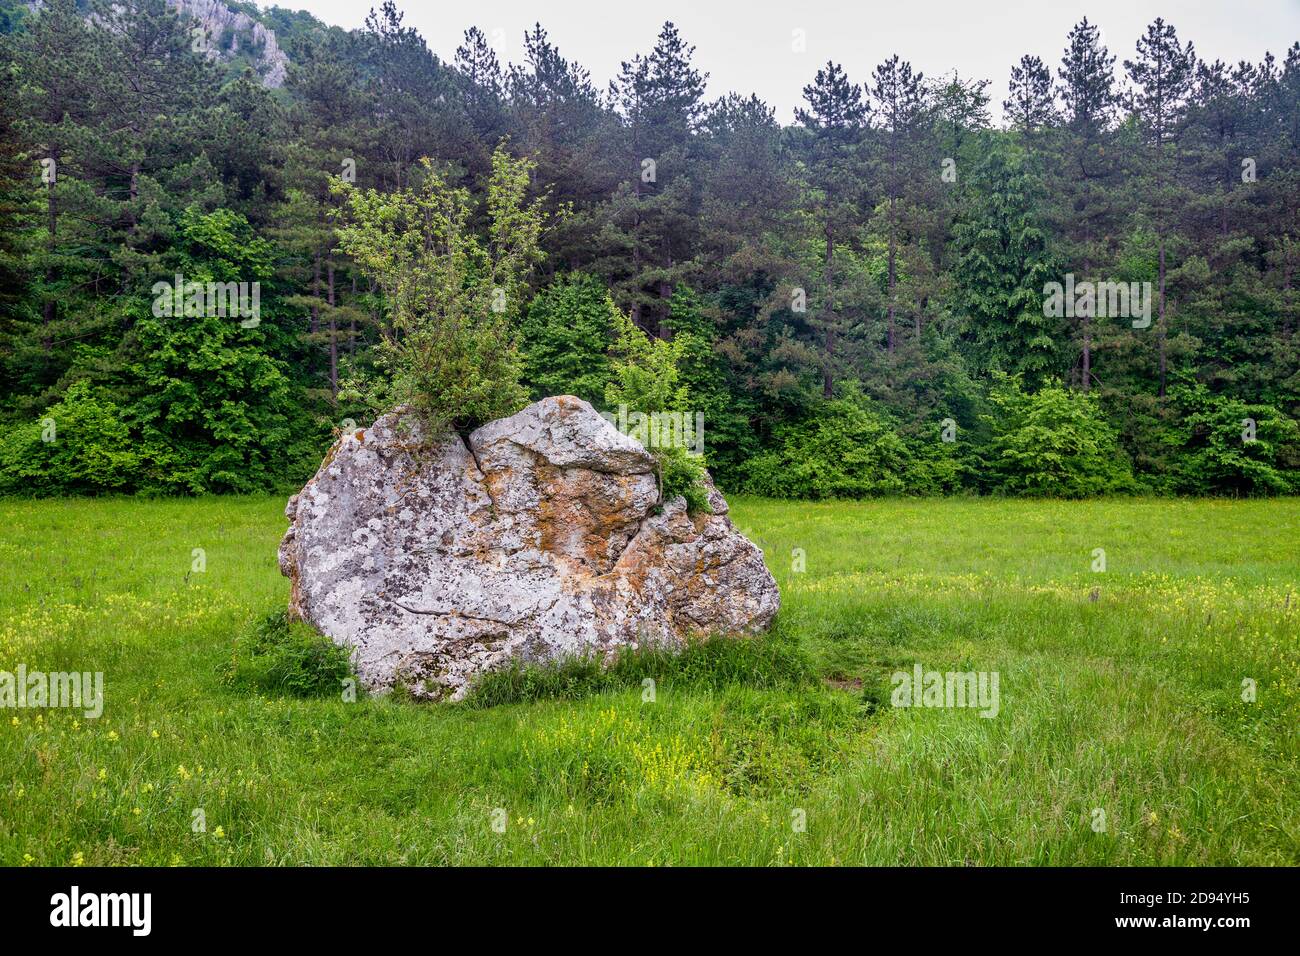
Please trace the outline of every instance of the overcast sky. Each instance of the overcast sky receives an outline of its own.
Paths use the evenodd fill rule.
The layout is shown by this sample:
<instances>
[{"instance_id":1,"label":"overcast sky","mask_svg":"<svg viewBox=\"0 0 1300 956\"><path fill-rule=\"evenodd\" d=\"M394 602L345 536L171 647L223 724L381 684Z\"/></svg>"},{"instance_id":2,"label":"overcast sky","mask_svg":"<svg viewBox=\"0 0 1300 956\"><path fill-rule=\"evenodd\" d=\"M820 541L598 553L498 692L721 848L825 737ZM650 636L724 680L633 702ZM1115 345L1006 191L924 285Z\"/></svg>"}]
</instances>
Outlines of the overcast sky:
<instances>
[{"instance_id":1,"label":"overcast sky","mask_svg":"<svg viewBox=\"0 0 1300 956\"><path fill-rule=\"evenodd\" d=\"M467 27L477 24L495 45L502 62L522 60L522 33L539 20L563 55L584 65L602 89L631 55L651 49L663 21L672 20L695 50L695 67L709 73L708 94L711 99L730 91L756 93L777 111L778 120L790 122L804 86L829 58L843 64L853 82L864 83L875 66L895 52L929 76L956 70L964 77L989 79L995 118L1005 94L1009 70L1025 52L1040 56L1056 70L1071 26L1085 15L1100 26L1119 70L1147 25L1159 15L1175 25L1182 40L1192 39L1201 58L1258 61L1269 50L1281 61L1288 47L1300 39L1300 0L906 0L842 0L833 3L822 0L603 0L479 0L469 4L440 0L396 0L435 54L450 60ZM327 23L349 28L361 26L373 0L279 0L282 6L307 9ZM795 31L803 31L805 50L795 51Z\"/></svg>"}]
</instances>

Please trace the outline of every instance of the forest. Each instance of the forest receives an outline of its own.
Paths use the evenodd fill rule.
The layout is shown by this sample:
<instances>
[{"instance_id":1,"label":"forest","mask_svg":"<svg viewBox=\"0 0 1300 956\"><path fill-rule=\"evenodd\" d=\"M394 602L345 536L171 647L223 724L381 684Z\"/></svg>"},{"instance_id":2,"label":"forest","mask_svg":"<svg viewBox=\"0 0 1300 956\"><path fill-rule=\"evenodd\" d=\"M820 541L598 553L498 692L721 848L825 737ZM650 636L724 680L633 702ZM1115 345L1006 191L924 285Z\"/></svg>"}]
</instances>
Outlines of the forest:
<instances>
[{"instance_id":1,"label":"forest","mask_svg":"<svg viewBox=\"0 0 1300 956\"><path fill-rule=\"evenodd\" d=\"M661 372L657 411L699 416L705 464L723 490L790 499L965 493L1078 497L1111 494L1267 496L1300 492L1300 43L1240 64L1207 61L1164 19L1113 51L1087 18L992 78L923 74L898 54L868 71L812 62L794 123L783 125L770 105L738 91L710 101L691 41L666 22L602 89L539 23L526 34L524 63L502 63L481 29L468 28L452 62L441 60L388 0L355 32L328 26L306 13L227 4L272 32L287 61L282 82L270 82L247 38L212 34L166 0L0 0L0 495L189 495L280 491L301 485L344 423L365 423L402 394L400 357L431 362L478 415L444 421L458 428L547 395L574 394L617 414L630 353ZM436 250L401 225L436 221ZM425 335L429 313L456 329Z\"/></svg>"}]
</instances>

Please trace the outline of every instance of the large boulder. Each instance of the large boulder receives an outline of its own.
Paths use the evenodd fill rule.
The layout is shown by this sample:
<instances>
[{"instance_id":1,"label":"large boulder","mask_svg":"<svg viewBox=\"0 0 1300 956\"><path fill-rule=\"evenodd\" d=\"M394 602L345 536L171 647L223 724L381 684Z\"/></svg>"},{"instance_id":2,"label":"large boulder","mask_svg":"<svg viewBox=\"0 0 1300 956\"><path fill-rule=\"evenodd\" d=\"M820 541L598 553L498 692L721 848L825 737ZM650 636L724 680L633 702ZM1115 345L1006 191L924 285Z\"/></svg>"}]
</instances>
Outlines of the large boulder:
<instances>
[{"instance_id":1,"label":"large boulder","mask_svg":"<svg viewBox=\"0 0 1300 956\"><path fill-rule=\"evenodd\" d=\"M639 443L618 431L584 400L563 396L541 400L513 416L484 425L464 440L454 435L426 441L412 415L384 415L369 429L346 433L331 448L316 475L288 503L289 528L280 547L280 568L292 582L290 612L352 651L359 678L372 691L403 684L419 697L460 699L478 674L515 662L544 662L592 654L608 662L622 647L679 646L695 635L752 633L767 627L779 608L779 592L759 550L732 527L723 497L709 485L711 513L690 514L680 496L661 503L653 459Z\"/></svg>"}]
</instances>

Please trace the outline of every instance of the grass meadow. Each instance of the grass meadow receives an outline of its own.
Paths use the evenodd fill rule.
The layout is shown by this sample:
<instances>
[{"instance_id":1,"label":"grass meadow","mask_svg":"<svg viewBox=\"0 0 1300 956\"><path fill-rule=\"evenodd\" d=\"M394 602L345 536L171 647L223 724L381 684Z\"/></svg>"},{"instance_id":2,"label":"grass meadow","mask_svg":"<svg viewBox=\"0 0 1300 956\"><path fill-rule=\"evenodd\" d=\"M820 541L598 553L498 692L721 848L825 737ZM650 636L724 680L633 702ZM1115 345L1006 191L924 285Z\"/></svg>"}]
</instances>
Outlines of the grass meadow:
<instances>
[{"instance_id":1,"label":"grass meadow","mask_svg":"<svg viewBox=\"0 0 1300 956\"><path fill-rule=\"evenodd\" d=\"M949 499L810 504L734 499L732 517L763 549L782 590L783 611L766 637L699 645L678 659L631 659L607 674L504 675L468 704L419 704L397 698L294 698L231 685L220 677L237 635L286 601L288 587L275 565L284 500L260 499L0 501L0 669L104 671L106 706L97 721L70 710L0 709L0 865L602 864L885 865L1300 864L1300 501L1104 500L1079 503ZM926 670L998 672L999 714L985 719L975 709L892 707L890 675L920 663ZM203 548L207 569L194 572L193 548ZM1254 681L1255 699L1243 700L1243 681Z\"/></svg>"}]
</instances>

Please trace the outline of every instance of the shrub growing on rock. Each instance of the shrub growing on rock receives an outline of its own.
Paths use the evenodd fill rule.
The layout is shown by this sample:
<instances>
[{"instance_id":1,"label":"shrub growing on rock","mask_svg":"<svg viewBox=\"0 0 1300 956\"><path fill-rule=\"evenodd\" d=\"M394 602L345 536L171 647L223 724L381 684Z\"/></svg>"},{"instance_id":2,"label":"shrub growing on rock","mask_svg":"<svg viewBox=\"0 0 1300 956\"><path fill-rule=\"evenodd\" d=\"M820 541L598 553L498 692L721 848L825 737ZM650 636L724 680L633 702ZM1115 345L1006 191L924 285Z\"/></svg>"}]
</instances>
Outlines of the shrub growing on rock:
<instances>
[{"instance_id":1,"label":"shrub growing on rock","mask_svg":"<svg viewBox=\"0 0 1300 956\"><path fill-rule=\"evenodd\" d=\"M477 425L515 413L527 403L527 392L522 383L523 362L513 330L521 312L530 270L543 256L539 240L548 216L543 210L545 197L526 202L531 161L513 158L501 146L494 152L486 200L487 240L480 239L469 222L476 209L466 188L451 186L446 175L426 159L421 161L418 184L391 194L337 183L344 194L347 224L339 230L340 246L379 284L388 313L379 350L379 365L389 374L389 380L354 383L353 390L378 412L400 404L413 408L431 432L468 431Z\"/></svg>"}]
</instances>

